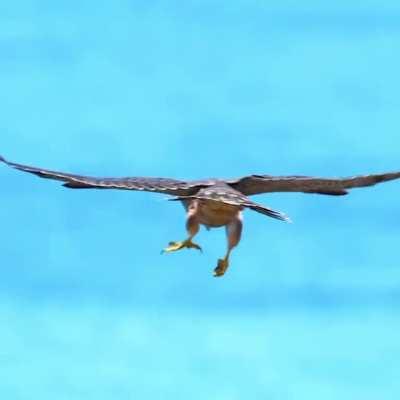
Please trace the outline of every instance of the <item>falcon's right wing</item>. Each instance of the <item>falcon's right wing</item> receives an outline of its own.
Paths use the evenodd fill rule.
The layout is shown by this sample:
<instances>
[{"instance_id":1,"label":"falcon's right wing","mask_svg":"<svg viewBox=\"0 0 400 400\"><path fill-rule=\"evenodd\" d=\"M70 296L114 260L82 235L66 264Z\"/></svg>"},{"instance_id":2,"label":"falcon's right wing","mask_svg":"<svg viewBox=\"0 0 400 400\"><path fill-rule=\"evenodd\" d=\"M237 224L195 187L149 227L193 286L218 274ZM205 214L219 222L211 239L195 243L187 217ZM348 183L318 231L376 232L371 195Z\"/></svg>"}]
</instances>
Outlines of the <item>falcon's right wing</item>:
<instances>
[{"instance_id":1,"label":"falcon's right wing","mask_svg":"<svg viewBox=\"0 0 400 400\"><path fill-rule=\"evenodd\" d=\"M166 178L129 177L119 178L101 178L85 176L53 171L45 169L9 162L0 156L0 162L3 162L13 168L36 175L42 178L52 179L64 182L63 186L68 188L79 189L89 188L90 189L111 189L130 190L145 191L163 193L170 195L183 196L194 195L200 189L210 185L209 181L184 181Z\"/></svg>"}]
</instances>

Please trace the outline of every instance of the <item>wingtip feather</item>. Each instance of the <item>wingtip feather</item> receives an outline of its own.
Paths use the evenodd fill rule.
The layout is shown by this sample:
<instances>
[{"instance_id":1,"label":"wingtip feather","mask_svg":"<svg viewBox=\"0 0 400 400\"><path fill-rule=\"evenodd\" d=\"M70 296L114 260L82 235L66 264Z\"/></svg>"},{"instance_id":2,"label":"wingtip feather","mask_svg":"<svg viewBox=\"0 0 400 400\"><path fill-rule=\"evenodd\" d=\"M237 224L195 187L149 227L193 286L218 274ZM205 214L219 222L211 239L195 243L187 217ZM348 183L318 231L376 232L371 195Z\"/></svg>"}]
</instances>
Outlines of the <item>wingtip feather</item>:
<instances>
[{"instance_id":1,"label":"wingtip feather","mask_svg":"<svg viewBox=\"0 0 400 400\"><path fill-rule=\"evenodd\" d=\"M281 213L278 213L274 218L278 219L284 222L290 223L294 222L286 215Z\"/></svg>"}]
</instances>

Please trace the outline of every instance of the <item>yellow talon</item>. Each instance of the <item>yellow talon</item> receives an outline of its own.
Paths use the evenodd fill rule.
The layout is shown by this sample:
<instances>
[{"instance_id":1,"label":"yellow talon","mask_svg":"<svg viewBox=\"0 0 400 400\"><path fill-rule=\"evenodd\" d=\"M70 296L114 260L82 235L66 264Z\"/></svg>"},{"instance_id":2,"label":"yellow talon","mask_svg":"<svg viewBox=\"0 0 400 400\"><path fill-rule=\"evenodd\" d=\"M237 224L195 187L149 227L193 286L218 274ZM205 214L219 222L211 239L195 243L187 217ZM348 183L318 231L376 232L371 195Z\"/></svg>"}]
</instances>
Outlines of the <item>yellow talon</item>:
<instances>
[{"instance_id":1,"label":"yellow talon","mask_svg":"<svg viewBox=\"0 0 400 400\"><path fill-rule=\"evenodd\" d=\"M228 258L223 258L225 259L219 259L218 262L217 266L214 270L214 277L220 277L224 275L226 271L229 266L229 262Z\"/></svg>"},{"instance_id":2,"label":"yellow talon","mask_svg":"<svg viewBox=\"0 0 400 400\"><path fill-rule=\"evenodd\" d=\"M202 251L201 247L198 244L194 243L189 239L186 240L178 242L170 242L168 246L164 249L163 249L162 253L167 252L172 252L180 250L184 248L192 249L190 248L196 249Z\"/></svg>"}]
</instances>

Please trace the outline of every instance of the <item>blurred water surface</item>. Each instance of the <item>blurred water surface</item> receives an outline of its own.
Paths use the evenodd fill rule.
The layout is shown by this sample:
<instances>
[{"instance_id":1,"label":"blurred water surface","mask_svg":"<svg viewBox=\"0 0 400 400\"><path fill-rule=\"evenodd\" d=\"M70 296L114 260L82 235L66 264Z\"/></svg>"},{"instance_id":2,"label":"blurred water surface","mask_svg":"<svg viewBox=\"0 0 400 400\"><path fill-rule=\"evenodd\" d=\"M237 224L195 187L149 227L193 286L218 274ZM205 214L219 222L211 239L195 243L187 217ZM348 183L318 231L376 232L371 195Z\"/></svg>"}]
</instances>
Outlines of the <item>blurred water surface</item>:
<instances>
[{"instance_id":1,"label":"blurred water surface","mask_svg":"<svg viewBox=\"0 0 400 400\"><path fill-rule=\"evenodd\" d=\"M294 194L277 194L257 197L257 201L288 213L295 223L285 224L246 212L244 238L232 257L232 266L225 278L216 280L210 274L225 249L224 230L202 232L198 238L206 253L185 252L166 256L158 254L168 241L184 238L183 208L151 194L107 191L70 191L1 166L0 317L0 395L8 399L181 399L241 399L245 397L273 399L397 399L399 391L400 347L398 343L400 292L398 249L400 214L398 181L354 192L348 197L339 198ZM327 4L315 1L234 1L230 3L205 1L170 1L60 2L19 0L0 5L0 145L0 153L14 161L85 174L112 176L142 175L193 178L213 176L233 177L253 173L339 176L399 169L400 3L393 1L338 2Z\"/></svg>"}]
</instances>

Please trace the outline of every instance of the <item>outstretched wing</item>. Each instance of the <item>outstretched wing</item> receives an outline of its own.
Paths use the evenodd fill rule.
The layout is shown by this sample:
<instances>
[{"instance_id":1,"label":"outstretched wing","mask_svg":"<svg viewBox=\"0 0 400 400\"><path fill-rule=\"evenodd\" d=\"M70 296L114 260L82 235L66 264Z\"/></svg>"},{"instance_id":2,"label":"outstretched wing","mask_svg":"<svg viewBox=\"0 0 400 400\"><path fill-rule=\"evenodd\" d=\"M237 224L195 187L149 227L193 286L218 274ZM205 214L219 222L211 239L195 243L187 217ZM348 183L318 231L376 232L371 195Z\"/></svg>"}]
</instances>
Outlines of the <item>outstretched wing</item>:
<instances>
[{"instance_id":1,"label":"outstretched wing","mask_svg":"<svg viewBox=\"0 0 400 400\"><path fill-rule=\"evenodd\" d=\"M0 161L16 169L36 175L43 178L58 180L64 182L63 186L68 188L79 189L91 188L100 189L109 189L132 190L145 191L163 193L170 195L185 196L195 194L201 188L208 186L210 183L207 181L182 181L173 179L163 178L132 177L118 178L101 178L85 176L53 171L45 169L9 162L0 156Z\"/></svg>"},{"instance_id":2,"label":"outstretched wing","mask_svg":"<svg viewBox=\"0 0 400 400\"><path fill-rule=\"evenodd\" d=\"M375 184L400 178L400 172L391 172L387 173L342 178L320 178L304 176L281 176L259 175L253 175L240 178L236 180L227 181L227 183L235 189L246 195L252 195L271 192L294 192L313 193L329 195L344 195L348 193L347 189L357 188L362 187L375 185Z\"/></svg>"}]
</instances>

